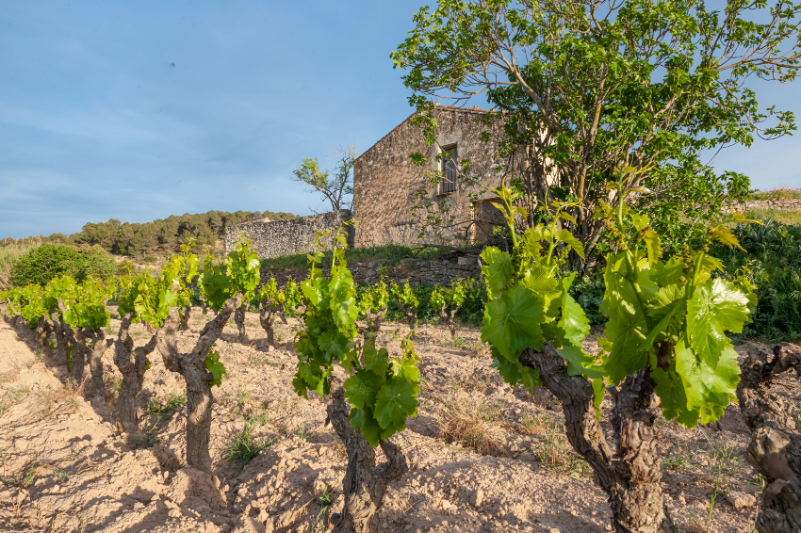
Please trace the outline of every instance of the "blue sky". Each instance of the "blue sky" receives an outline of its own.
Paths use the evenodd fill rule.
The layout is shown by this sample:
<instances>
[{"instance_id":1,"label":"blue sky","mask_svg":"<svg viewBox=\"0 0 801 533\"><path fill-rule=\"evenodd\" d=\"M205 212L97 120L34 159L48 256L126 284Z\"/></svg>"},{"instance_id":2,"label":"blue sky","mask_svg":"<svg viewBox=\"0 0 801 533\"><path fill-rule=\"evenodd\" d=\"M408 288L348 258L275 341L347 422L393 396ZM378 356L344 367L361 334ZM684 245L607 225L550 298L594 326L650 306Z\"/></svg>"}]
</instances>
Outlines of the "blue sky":
<instances>
[{"instance_id":1,"label":"blue sky","mask_svg":"<svg viewBox=\"0 0 801 533\"><path fill-rule=\"evenodd\" d=\"M0 237L76 232L86 223L116 218L139 223L176 214L223 210L289 211L302 215L322 206L316 197L289 178L303 157L319 157L323 165L330 165L337 146L352 142L362 152L410 114L399 71L393 70L389 54L412 27L412 16L424 2L403 0L331 2L179 1L0 1ZM801 187L801 136L721 152L714 166L749 173L756 188ZM801 80L793 86L762 85L760 98L801 115Z\"/></svg>"}]
</instances>

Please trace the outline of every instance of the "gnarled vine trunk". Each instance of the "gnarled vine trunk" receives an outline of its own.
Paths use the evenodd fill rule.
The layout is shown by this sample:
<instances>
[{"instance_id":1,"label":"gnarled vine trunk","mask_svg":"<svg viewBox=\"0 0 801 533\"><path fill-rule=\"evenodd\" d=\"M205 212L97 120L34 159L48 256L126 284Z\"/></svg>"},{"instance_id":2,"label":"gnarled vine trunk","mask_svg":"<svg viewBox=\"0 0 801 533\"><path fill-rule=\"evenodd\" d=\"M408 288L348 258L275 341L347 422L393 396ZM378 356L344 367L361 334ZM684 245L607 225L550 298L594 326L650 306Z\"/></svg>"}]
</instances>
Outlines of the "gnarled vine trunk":
<instances>
[{"instance_id":1,"label":"gnarled vine trunk","mask_svg":"<svg viewBox=\"0 0 801 533\"><path fill-rule=\"evenodd\" d=\"M353 430L348 419L350 409L344 399L344 391L340 386L332 393L327 407L328 417L336 432L345 445L348 455L348 465L343 483L344 505L341 517L334 527L334 533L370 533L377 532L379 528L379 512L389 483L403 476L408 470L408 464L399 446L389 441L380 441L380 445L388 461L376 466L375 452L360 431Z\"/></svg>"},{"instance_id":2,"label":"gnarled vine trunk","mask_svg":"<svg viewBox=\"0 0 801 533\"><path fill-rule=\"evenodd\" d=\"M237 324L239 340L243 342L246 338L246 329L245 327L246 311L248 308L250 302L244 302L237 307L234 315L235 323Z\"/></svg>"},{"instance_id":3,"label":"gnarled vine trunk","mask_svg":"<svg viewBox=\"0 0 801 533\"><path fill-rule=\"evenodd\" d=\"M148 361L147 356L156 348L156 339L154 335L145 347L134 348L134 340L130 337L129 330L134 314L129 312L122 320L115 348L114 362L123 377L117 401L117 425L119 429L130 435L134 435L139 433L138 419L136 405L136 399L142 388L144 375Z\"/></svg>"},{"instance_id":4,"label":"gnarled vine trunk","mask_svg":"<svg viewBox=\"0 0 801 533\"><path fill-rule=\"evenodd\" d=\"M177 345L177 331L179 323L179 314L176 308L171 309L163 327L157 332L156 343L167 369L180 374L185 378L187 391L187 465L206 472L211 471L211 459L209 453L210 428L213 397L209 383L214 379L204 366L204 362L214 342L218 339L231 315L241 303L243 295L239 294L227 301L223 309L204 327L194 348L189 353L179 353Z\"/></svg>"},{"instance_id":5,"label":"gnarled vine trunk","mask_svg":"<svg viewBox=\"0 0 801 533\"><path fill-rule=\"evenodd\" d=\"M565 417L565 427L568 440L576 452L580 454L593 469L595 481L609 497L617 533L677 533L676 529L665 505L661 485L661 461L656 448L654 416L647 410L655 385L647 369L626 378L617 393L612 423L619 439L615 458L610 452L594 410L594 394L591 383L583 376L569 376L565 362L549 342L543 345L541 353L527 349L521 356L521 363L538 371L547 389L561 402Z\"/></svg>"},{"instance_id":6,"label":"gnarled vine trunk","mask_svg":"<svg viewBox=\"0 0 801 533\"><path fill-rule=\"evenodd\" d=\"M438 313L443 322L448 326L452 339L454 339L456 335L455 315L460 308L460 306L457 306L449 312L446 309L447 306L444 306L438 309Z\"/></svg>"},{"instance_id":7,"label":"gnarled vine trunk","mask_svg":"<svg viewBox=\"0 0 801 533\"><path fill-rule=\"evenodd\" d=\"M187 331L191 329L189 322L191 316L192 306L188 304L182 311L180 315L180 326L182 330Z\"/></svg>"},{"instance_id":8,"label":"gnarled vine trunk","mask_svg":"<svg viewBox=\"0 0 801 533\"><path fill-rule=\"evenodd\" d=\"M399 301L397 303L398 307L404 315L409 326L410 334L413 335L418 323L418 310L415 306L408 309Z\"/></svg>"},{"instance_id":9,"label":"gnarled vine trunk","mask_svg":"<svg viewBox=\"0 0 801 533\"><path fill-rule=\"evenodd\" d=\"M274 347L274 322L280 311L279 309L273 307L274 299L272 298L265 302L260 302L259 307L259 317L260 323L267 336L267 344Z\"/></svg>"},{"instance_id":10,"label":"gnarled vine trunk","mask_svg":"<svg viewBox=\"0 0 801 533\"><path fill-rule=\"evenodd\" d=\"M83 344L80 348L85 351L88 359L92 381L92 394L96 397L105 398L105 394L106 388L104 378L102 358L108 348L114 344L114 339L105 339L105 332L101 329L96 331L86 329L82 330ZM91 341L92 347L88 346Z\"/></svg>"},{"instance_id":11,"label":"gnarled vine trunk","mask_svg":"<svg viewBox=\"0 0 801 533\"><path fill-rule=\"evenodd\" d=\"M752 437L747 452L747 459L766 479L768 484L763 492L756 528L759 533L798 533L801 529L801 436L796 429L793 405L787 405L781 397L770 392L770 387L773 377L786 371L794 370L801 379L801 347L785 343L774 346L772 350L752 349L742 368L741 380L737 389L741 412L751 432Z\"/></svg>"}]
</instances>

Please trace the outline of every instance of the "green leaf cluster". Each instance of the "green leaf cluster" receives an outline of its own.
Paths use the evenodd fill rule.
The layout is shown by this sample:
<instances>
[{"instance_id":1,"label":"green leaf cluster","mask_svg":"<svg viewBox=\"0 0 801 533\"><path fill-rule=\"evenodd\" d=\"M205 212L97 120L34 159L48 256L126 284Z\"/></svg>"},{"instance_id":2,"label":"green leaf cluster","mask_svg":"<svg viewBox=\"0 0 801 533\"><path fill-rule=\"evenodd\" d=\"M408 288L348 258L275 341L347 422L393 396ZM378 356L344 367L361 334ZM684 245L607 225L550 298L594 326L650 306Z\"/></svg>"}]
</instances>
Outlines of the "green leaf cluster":
<instances>
[{"instance_id":1,"label":"green leaf cluster","mask_svg":"<svg viewBox=\"0 0 801 533\"><path fill-rule=\"evenodd\" d=\"M221 310L225 303L229 299L239 294L243 294L243 301L248 302L255 298L255 290L260 280L260 264L257 254L253 251L251 242L244 237L227 256L222 265L215 265L211 254L207 255L203 267L203 272L199 279L199 284L202 295L209 307L217 311Z\"/></svg>"},{"instance_id":2,"label":"green leaf cluster","mask_svg":"<svg viewBox=\"0 0 801 533\"><path fill-rule=\"evenodd\" d=\"M318 252L310 255L310 276L300 284L304 308L302 315L305 328L296 335L295 344L299 361L293 384L298 394L307 397L309 389L324 397L330 392L330 378L334 363L338 363L350 375L343 383L345 395L352 407L349 419L353 428L358 429L372 446L404 429L408 416L416 416L419 381L418 358L409 339L403 345L403 353L393 358L386 349L376 347L376 332L360 330L356 322L366 310L379 310L389 298L385 285L380 284L359 302L353 279L344 258L344 249L347 245L345 231L341 229L335 235L336 243L329 279L323 278L317 266ZM319 233L316 246L328 233Z\"/></svg>"},{"instance_id":3,"label":"green leaf cluster","mask_svg":"<svg viewBox=\"0 0 801 533\"><path fill-rule=\"evenodd\" d=\"M560 266L566 254L572 249L581 254L581 248L568 232L558 229L558 222L563 214L561 205L553 204L554 216L549 224L540 224L518 236L515 230L515 215L527 215L523 208L514 206L514 193L510 188L504 186L493 190L502 200L498 207L503 210L512 239L512 253L488 246L481 255L484 264L482 268L489 297L486 307L481 335L482 341L490 344L493 364L509 384L523 383L527 387L532 388L543 384L537 371L520 363L520 357L525 349L540 350L544 342L552 341L558 352L566 361L570 375L584 375L589 378L602 378L603 372L595 360L582 349L582 341L589 332L589 323L582 309L568 292L574 276L559 279Z\"/></svg>"},{"instance_id":4,"label":"green leaf cluster","mask_svg":"<svg viewBox=\"0 0 801 533\"><path fill-rule=\"evenodd\" d=\"M720 261L708 255L704 249L697 251L686 248L682 254L663 260L658 236L650 229L648 217L632 215L631 220L640 232L631 239L620 242L620 252L608 254L604 278L607 289L600 309L607 317L606 338L599 342L608 353L604 369L609 382L619 383L627 376L646 368L654 379L665 417L688 427L694 427L698 422L709 423L719 419L731 401L736 401L736 387L739 381L739 366L727 332L739 333L750 318L751 309L756 303L750 284L725 280L711 275L723 267ZM708 238L730 245L738 245L736 238L721 225L710 227ZM624 211L621 207L618 217L619 225L623 225Z\"/></svg>"}]
</instances>

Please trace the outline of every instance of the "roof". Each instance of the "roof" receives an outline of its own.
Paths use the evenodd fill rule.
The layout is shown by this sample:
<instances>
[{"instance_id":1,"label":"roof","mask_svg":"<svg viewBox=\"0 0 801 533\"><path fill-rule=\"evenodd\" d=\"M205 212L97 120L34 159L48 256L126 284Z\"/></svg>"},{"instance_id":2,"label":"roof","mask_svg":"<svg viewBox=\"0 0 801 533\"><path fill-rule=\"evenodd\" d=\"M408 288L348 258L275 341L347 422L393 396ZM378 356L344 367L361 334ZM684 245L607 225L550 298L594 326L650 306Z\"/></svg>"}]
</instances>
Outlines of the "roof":
<instances>
[{"instance_id":1,"label":"roof","mask_svg":"<svg viewBox=\"0 0 801 533\"><path fill-rule=\"evenodd\" d=\"M489 110L478 108L478 106L468 107L464 107L435 104L435 108L439 110L452 111L481 115L488 113ZM417 114L417 111L415 111L395 127L386 134L369 148L363 152L360 156L355 159L356 162L363 157L368 151L383 141Z\"/></svg>"}]
</instances>

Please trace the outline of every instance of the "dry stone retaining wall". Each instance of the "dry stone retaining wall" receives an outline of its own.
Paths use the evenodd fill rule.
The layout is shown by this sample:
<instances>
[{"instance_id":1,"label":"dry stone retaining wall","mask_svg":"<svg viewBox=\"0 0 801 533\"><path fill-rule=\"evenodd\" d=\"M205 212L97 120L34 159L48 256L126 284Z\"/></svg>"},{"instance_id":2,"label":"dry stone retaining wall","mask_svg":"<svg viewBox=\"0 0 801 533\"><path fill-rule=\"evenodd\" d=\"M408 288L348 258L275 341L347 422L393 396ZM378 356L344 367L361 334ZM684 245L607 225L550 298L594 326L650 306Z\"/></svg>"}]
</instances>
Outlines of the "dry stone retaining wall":
<instances>
[{"instance_id":1,"label":"dry stone retaining wall","mask_svg":"<svg viewBox=\"0 0 801 533\"><path fill-rule=\"evenodd\" d=\"M762 200L749 200L744 203L737 203L732 206L737 212L746 212L752 210L767 210L790 211L801 211L801 199L777 198L778 199Z\"/></svg>"},{"instance_id":2,"label":"dry stone retaining wall","mask_svg":"<svg viewBox=\"0 0 801 533\"><path fill-rule=\"evenodd\" d=\"M343 221L351 220L351 212L347 210L338 211L286 220L281 220L266 222L246 222L226 229L225 236L225 246L226 254L230 251L240 235L244 235L252 241L260 259L276 257L311 251L314 246L317 231L324 231L339 227ZM349 247L352 247L352 229L349 240ZM325 248L329 249L331 244L329 240Z\"/></svg>"}]
</instances>

